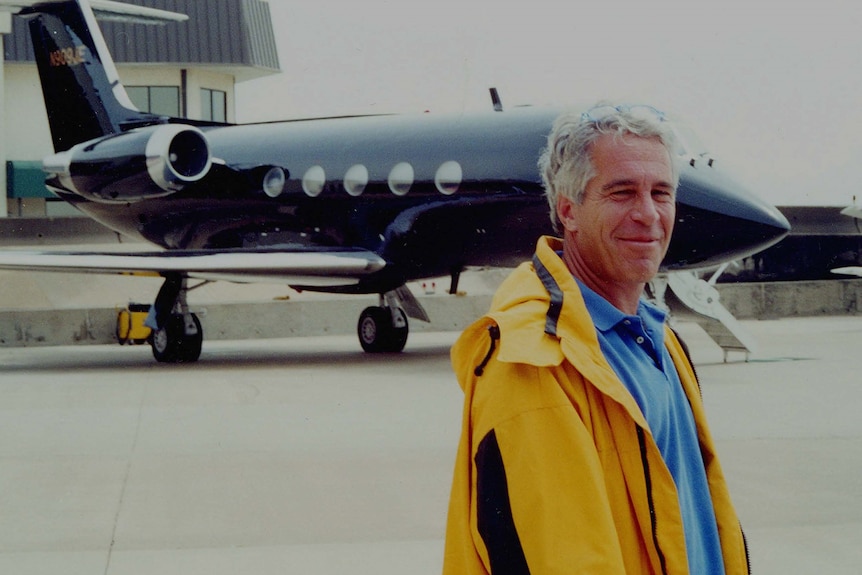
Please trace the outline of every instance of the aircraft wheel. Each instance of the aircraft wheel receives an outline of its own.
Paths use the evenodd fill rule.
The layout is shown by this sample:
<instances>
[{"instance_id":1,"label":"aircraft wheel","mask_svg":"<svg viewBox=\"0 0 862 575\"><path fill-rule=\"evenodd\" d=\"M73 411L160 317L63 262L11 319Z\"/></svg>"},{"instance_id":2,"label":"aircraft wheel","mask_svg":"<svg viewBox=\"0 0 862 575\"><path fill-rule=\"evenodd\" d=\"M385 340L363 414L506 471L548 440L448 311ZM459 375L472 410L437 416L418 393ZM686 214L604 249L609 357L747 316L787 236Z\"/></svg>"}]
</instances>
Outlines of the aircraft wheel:
<instances>
[{"instance_id":1,"label":"aircraft wheel","mask_svg":"<svg viewBox=\"0 0 862 575\"><path fill-rule=\"evenodd\" d=\"M186 363L196 362L199 358L202 350L203 334L201 323L195 314L191 314L192 319L195 327L195 334L186 335L181 329L182 337L180 347L179 362L188 362Z\"/></svg>"},{"instance_id":2,"label":"aircraft wheel","mask_svg":"<svg viewBox=\"0 0 862 575\"><path fill-rule=\"evenodd\" d=\"M170 318L165 326L152 331L150 342L154 358L160 363L179 363L194 362L198 360L202 349L203 334L200 322L195 314L191 314L196 330L195 334L186 335L182 315L174 314Z\"/></svg>"},{"instance_id":3,"label":"aircraft wheel","mask_svg":"<svg viewBox=\"0 0 862 575\"><path fill-rule=\"evenodd\" d=\"M392 325L391 314L390 315L389 331L386 351L396 353L402 352L407 342L409 331L409 325L404 311L399 308L397 312L402 318L404 323L404 327L396 327Z\"/></svg>"},{"instance_id":4,"label":"aircraft wheel","mask_svg":"<svg viewBox=\"0 0 862 575\"><path fill-rule=\"evenodd\" d=\"M358 322L357 331L361 346L366 353L393 353L402 351L405 347L409 331L406 317L401 309L396 310L404 320L405 325L401 327L392 326L392 315L387 307L368 307L361 314Z\"/></svg>"}]
</instances>

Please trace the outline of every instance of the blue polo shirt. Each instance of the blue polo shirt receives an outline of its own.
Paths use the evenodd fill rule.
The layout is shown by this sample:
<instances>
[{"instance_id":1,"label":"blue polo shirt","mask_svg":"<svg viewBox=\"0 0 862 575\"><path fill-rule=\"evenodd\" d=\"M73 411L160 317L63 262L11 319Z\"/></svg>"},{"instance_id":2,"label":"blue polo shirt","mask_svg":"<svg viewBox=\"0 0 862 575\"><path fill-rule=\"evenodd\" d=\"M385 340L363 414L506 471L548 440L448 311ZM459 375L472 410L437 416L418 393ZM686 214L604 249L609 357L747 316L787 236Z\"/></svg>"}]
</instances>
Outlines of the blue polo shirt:
<instances>
[{"instance_id":1,"label":"blue polo shirt","mask_svg":"<svg viewBox=\"0 0 862 575\"><path fill-rule=\"evenodd\" d=\"M604 356L640 407L667 466L676 484L682 515L690 574L725 575L714 510L709 491L692 412L669 353L664 345L664 325L666 313L641 299L636 316L628 316L578 280L586 306L596 327L599 343Z\"/></svg>"}]
</instances>

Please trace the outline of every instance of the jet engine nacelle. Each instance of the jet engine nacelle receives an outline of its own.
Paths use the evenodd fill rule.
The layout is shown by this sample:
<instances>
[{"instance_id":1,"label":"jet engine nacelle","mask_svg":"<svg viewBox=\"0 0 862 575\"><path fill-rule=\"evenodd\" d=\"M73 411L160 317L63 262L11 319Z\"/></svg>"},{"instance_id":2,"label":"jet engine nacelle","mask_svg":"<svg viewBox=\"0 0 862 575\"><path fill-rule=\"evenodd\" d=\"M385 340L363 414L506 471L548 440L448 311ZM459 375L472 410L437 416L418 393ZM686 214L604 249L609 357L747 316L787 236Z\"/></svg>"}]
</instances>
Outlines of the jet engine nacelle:
<instances>
[{"instance_id":1,"label":"jet engine nacelle","mask_svg":"<svg viewBox=\"0 0 862 575\"><path fill-rule=\"evenodd\" d=\"M203 132L196 127L179 124L164 124L137 129L79 144L66 151L51 155L43 161L43 170L56 177L56 181L48 184L56 185L96 202L130 202L170 195L205 177L213 165L209 145Z\"/></svg>"}]
</instances>

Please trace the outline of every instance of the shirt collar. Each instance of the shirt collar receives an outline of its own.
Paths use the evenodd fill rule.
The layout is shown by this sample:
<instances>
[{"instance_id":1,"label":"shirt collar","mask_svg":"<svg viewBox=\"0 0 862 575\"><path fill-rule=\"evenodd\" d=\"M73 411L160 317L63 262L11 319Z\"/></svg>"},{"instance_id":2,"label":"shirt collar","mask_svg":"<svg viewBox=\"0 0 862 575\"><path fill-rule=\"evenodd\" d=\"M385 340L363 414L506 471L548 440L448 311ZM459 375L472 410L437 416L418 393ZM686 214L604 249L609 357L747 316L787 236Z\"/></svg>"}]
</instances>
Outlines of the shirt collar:
<instances>
[{"instance_id":1,"label":"shirt collar","mask_svg":"<svg viewBox=\"0 0 862 575\"><path fill-rule=\"evenodd\" d=\"M581 281L575 278L580 289L586 306L597 329L603 332L607 332L626 320L640 320L648 332L657 338L661 338L663 331L663 325L666 319L666 312L642 299L638 303L637 315L629 316L617 308Z\"/></svg>"}]
</instances>

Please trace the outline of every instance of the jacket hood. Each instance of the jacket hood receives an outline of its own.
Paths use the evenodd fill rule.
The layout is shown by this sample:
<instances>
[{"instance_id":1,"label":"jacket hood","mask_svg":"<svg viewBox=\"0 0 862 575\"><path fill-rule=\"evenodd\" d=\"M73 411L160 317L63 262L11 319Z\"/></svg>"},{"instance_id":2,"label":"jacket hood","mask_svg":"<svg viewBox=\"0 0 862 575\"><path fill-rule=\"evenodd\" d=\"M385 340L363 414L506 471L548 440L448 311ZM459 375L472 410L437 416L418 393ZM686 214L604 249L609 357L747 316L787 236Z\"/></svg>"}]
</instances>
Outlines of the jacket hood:
<instances>
[{"instance_id":1,"label":"jacket hood","mask_svg":"<svg viewBox=\"0 0 862 575\"><path fill-rule=\"evenodd\" d=\"M566 360L604 393L623 405L640 421L643 417L633 398L620 381L602 353L594 326L576 281L557 252L562 250L562 240L547 236L539 239L533 260L522 264L507 277L496 292L487 315L466 330L452 348L453 366L458 374L469 373L496 349L498 361L531 365L539 367L559 366ZM494 342L489 351L488 330L493 324L499 328L499 340ZM458 378L462 388L469 383Z\"/></svg>"},{"instance_id":2,"label":"jacket hood","mask_svg":"<svg viewBox=\"0 0 862 575\"><path fill-rule=\"evenodd\" d=\"M558 253L562 248L562 240L550 237L544 237L539 240L533 261L520 265L503 283L494 298L488 315L496 321L502 333L508 336L502 339L499 360L541 366L559 365L566 356L562 342L573 339L588 343L587 347L579 344L575 359L602 359L597 337L591 321L579 321L589 314L575 280ZM596 354L583 352L594 350Z\"/></svg>"}]
</instances>

